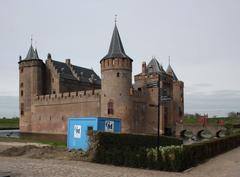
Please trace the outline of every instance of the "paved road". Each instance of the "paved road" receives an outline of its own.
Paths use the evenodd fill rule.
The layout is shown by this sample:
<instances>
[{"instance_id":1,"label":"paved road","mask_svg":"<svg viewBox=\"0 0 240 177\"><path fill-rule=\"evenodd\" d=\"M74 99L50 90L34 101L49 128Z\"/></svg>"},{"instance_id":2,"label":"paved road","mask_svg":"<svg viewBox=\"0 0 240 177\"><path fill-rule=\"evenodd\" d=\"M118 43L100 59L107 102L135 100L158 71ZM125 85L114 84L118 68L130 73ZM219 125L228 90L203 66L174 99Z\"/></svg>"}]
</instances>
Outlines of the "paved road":
<instances>
[{"instance_id":1,"label":"paved road","mask_svg":"<svg viewBox=\"0 0 240 177\"><path fill-rule=\"evenodd\" d=\"M147 170L130 168L110 166L79 161L56 160L40 159L32 159L25 157L0 157L0 176L4 174L8 174L16 177L20 176L25 177L43 177L41 176L50 177L111 177L145 177L149 176L154 177L240 177L240 147L235 149L224 154L218 156L199 166L186 171L182 173L177 173Z\"/></svg>"}]
</instances>

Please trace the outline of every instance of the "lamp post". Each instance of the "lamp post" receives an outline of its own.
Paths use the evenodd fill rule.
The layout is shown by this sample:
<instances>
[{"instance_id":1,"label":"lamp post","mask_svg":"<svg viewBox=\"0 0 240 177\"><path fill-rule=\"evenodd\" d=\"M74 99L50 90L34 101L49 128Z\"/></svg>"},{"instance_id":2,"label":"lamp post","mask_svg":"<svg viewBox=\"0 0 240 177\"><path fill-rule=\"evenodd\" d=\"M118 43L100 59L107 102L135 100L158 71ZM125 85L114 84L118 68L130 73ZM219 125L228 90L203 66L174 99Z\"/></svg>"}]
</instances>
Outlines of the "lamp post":
<instances>
[{"instance_id":1,"label":"lamp post","mask_svg":"<svg viewBox=\"0 0 240 177\"><path fill-rule=\"evenodd\" d=\"M158 91L158 101L157 105L151 104L149 104L150 107L154 107L158 109L157 114L158 114L157 117L157 157L159 160L160 153L159 149L160 145L160 111L161 103L164 102L171 101L171 98L170 97L165 95L163 97L162 92L161 77L161 73L158 73L158 79L157 84L154 84L151 86L156 87L157 85Z\"/></svg>"},{"instance_id":2,"label":"lamp post","mask_svg":"<svg viewBox=\"0 0 240 177\"><path fill-rule=\"evenodd\" d=\"M160 89L161 85L161 82L160 84L161 79L160 72L158 75L158 85L157 83L158 87L158 106L157 104L158 108L158 112L157 123L158 124L157 129L158 132L157 137L157 157L159 161L159 157L160 153L159 151L160 139L160 111L161 97L161 93L160 95L161 91Z\"/></svg>"}]
</instances>

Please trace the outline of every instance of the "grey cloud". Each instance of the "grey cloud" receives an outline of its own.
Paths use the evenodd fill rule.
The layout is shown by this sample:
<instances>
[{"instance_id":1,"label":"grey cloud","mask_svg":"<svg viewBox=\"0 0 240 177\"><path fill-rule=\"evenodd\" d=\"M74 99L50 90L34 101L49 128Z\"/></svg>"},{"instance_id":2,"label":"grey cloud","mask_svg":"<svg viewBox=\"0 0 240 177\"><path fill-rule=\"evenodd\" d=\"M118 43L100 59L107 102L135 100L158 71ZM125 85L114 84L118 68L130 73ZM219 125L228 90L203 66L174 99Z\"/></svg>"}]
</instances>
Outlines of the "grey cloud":
<instances>
[{"instance_id":1,"label":"grey cloud","mask_svg":"<svg viewBox=\"0 0 240 177\"><path fill-rule=\"evenodd\" d=\"M228 112L233 111L240 111L240 90L215 90L217 91L206 92L208 93L201 92L197 92L189 94L187 92L185 95L185 112L192 113L198 112L201 113L209 113L209 115L217 115L221 116L223 115L227 115Z\"/></svg>"}]
</instances>

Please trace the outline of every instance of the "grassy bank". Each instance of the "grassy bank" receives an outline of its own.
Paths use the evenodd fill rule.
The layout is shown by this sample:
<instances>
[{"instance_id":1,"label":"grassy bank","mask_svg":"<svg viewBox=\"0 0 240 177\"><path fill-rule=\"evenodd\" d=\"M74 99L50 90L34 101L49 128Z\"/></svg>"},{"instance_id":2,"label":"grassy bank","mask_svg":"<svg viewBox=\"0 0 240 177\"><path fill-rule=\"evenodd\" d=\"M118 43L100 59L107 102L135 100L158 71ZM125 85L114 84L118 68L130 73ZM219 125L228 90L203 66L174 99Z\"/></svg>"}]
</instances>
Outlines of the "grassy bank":
<instances>
[{"instance_id":1,"label":"grassy bank","mask_svg":"<svg viewBox=\"0 0 240 177\"><path fill-rule=\"evenodd\" d=\"M3 129L18 129L19 127L19 118L13 118L9 119L5 118L0 118L0 130Z\"/></svg>"}]
</instances>

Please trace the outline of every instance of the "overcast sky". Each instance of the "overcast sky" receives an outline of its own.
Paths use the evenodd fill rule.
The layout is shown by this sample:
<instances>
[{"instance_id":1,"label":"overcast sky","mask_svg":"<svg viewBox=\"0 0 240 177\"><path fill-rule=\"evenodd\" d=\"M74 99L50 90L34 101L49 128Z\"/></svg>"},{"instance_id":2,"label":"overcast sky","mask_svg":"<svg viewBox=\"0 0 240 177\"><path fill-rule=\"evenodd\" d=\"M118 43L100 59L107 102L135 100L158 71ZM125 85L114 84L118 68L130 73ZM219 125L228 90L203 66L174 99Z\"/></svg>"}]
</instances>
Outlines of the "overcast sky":
<instances>
[{"instance_id":1,"label":"overcast sky","mask_svg":"<svg viewBox=\"0 0 240 177\"><path fill-rule=\"evenodd\" d=\"M91 0L87 1L57 0L0 0L0 56L1 60L0 69L0 95L18 95L18 55L25 57L30 45L30 36L33 35L33 44L38 50L40 58L46 59L47 53L51 53L53 59L63 61L67 58L71 58L73 64L94 69L100 75L100 69L99 60L107 53L114 25L114 14L118 15L117 24L126 53L133 59L133 75L141 71L141 61L149 62L153 55L161 62L166 70L168 63L168 56L171 56L171 64L178 78L185 82L185 112L192 112L209 113L213 115L223 115L231 111L240 111L240 39L240 0L234 0L121 0L117 1L111 0Z\"/></svg>"}]
</instances>

